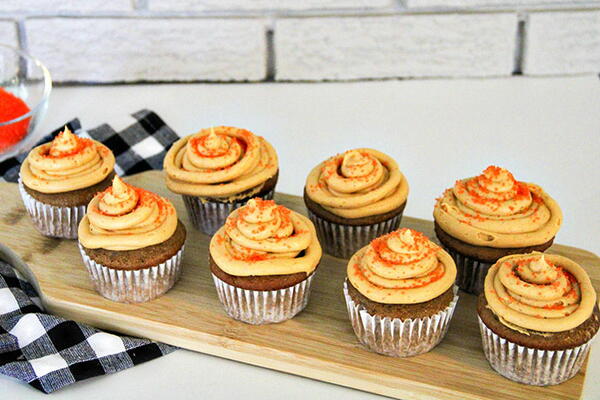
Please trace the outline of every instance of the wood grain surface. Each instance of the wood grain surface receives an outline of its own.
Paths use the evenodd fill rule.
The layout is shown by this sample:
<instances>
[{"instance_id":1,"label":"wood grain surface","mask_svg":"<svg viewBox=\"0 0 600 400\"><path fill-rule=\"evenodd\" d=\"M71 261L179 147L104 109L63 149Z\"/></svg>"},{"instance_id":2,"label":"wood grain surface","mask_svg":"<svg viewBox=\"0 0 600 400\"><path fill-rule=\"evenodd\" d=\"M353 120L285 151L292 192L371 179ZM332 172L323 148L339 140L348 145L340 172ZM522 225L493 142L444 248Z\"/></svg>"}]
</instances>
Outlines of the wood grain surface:
<instances>
[{"instance_id":1,"label":"wood grain surface","mask_svg":"<svg viewBox=\"0 0 600 400\"><path fill-rule=\"evenodd\" d=\"M208 237L194 230L190 224L180 197L168 192L164 185L161 171L152 171L126 178L129 182L161 194L173 200L181 218L188 228L183 276L173 289L162 297L148 303L133 305L120 304L104 299L93 290L75 242L42 237L34 228L21 201L16 184L0 183L0 258L8 259L33 281L40 293L42 301L50 312L101 328L156 340L196 351L397 398L410 399L580 399L583 386L585 368L568 382L553 387L537 387L522 385L503 378L490 368L482 352L480 335L476 320L475 297L461 292L459 303L446 338L430 353L406 359L391 358L367 351L358 343L348 319L342 292L342 283L345 276L345 260L324 255L307 308L292 320L277 325L251 326L226 317L216 294L207 264ZM590 274L597 290L600 286L600 259L592 253L572 247L554 245L549 252L567 256L584 266ZM401 225L419 230L434 238L432 222L405 217ZM278 194L275 200L290 208L306 214L301 197Z\"/></svg>"}]
</instances>

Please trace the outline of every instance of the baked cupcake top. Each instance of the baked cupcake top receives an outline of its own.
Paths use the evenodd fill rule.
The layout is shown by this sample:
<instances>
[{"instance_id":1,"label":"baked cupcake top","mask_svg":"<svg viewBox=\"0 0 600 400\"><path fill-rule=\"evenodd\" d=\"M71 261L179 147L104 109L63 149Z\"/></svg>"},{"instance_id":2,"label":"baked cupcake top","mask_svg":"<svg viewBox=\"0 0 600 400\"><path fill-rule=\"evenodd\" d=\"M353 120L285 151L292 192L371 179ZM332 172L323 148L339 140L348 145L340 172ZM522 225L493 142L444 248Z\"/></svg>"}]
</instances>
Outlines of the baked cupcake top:
<instances>
[{"instance_id":1,"label":"baked cupcake top","mask_svg":"<svg viewBox=\"0 0 600 400\"><path fill-rule=\"evenodd\" d=\"M257 197L248 201L246 205L233 211L229 216L224 226L219 229L211 239L209 250L214 261L222 270L231 275L238 276L253 276L284 275L304 272L308 275L314 271L320 261L322 253L321 247L317 239L315 228L309 219L270 200L262 200Z\"/></svg>"},{"instance_id":2,"label":"baked cupcake top","mask_svg":"<svg viewBox=\"0 0 600 400\"><path fill-rule=\"evenodd\" d=\"M263 138L243 129L223 126L202 130L196 134L181 139L174 143L164 159L167 186L172 192L193 196L225 198L234 200L239 193L246 197L260 192L264 183L278 172L278 159L274 148Z\"/></svg>"},{"instance_id":3,"label":"baked cupcake top","mask_svg":"<svg viewBox=\"0 0 600 400\"><path fill-rule=\"evenodd\" d=\"M484 294L490 309L499 318L500 322L512 329L523 332L530 330L549 333L567 331L577 327L590 317L596 304L597 296L589 277L583 268L568 258L557 255L551 255L534 252L529 254L511 255L501 258L490 269L485 280Z\"/></svg>"},{"instance_id":4,"label":"baked cupcake top","mask_svg":"<svg viewBox=\"0 0 600 400\"><path fill-rule=\"evenodd\" d=\"M117 251L132 250L138 249L161 243L169 239L176 230L178 222L176 210L169 200L158 195L125 183L117 176L115 176L112 186L97 194L89 203L86 214L80 223L78 231L78 237L81 244L87 248L93 249L100 248Z\"/></svg>"},{"instance_id":5,"label":"baked cupcake top","mask_svg":"<svg viewBox=\"0 0 600 400\"><path fill-rule=\"evenodd\" d=\"M457 272L455 264L451 257L437 245L430 241L424 234L408 228L404 228L377 238L353 255L347 266L347 273L349 281L362 295L375 302L387 304L410 304L421 303L431 300L447 291L454 284Z\"/></svg>"},{"instance_id":6,"label":"baked cupcake top","mask_svg":"<svg viewBox=\"0 0 600 400\"><path fill-rule=\"evenodd\" d=\"M336 155L332 157L315 167L309 174L306 181L306 192L310 199L321 206L326 210L338 216L351 219L383 214L399 208L406 201L408 193L408 184L395 161L387 155L376 150L365 148L360 148Z\"/></svg>"},{"instance_id":7,"label":"baked cupcake top","mask_svg":"<svg viewBox=\"0 0 600 400\"><path fill-rule=\"evenodd\" d=\"M444 231L458 239L473 245L499 248L522 247L543 244L553 239L560 227L562 219L562 213L558 204L537 185L517 181L510 172L503 168L489 165L479 176L456 181L454 187L445 191L435 204L433 216L436 222Z\"/></svg>"},{"instance_id":8,"label":"baked cupcake top","mask_svg":"<svg viewBox=\"0 0 600 400\"><path fill-rule=\"evenodd\" d=\"M32 149L21 165L20 176L25 186L43 193L62 193L90 187L104 180L114 169L115 159L113 153L104 145L92 139L82 138L75 135L67 127L54 138L52 142L46 143Z\"/></svg>"}]
</instances>

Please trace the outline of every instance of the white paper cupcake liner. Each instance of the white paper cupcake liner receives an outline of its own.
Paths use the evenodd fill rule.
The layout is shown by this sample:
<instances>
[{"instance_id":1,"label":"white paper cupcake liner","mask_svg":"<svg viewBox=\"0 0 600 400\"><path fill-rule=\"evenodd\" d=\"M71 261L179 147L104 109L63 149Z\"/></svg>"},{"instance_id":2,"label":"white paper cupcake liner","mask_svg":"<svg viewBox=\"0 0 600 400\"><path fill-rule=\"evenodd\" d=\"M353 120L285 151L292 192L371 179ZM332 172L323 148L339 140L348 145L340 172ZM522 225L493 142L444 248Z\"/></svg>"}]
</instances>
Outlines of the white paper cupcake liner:
<instances>
[{"instance_id":1,"label":"white paper cupcake liner","mask_svg":"<svg viewBox=\"0 0 600 400\"><path fill-rule=\"evenodd\" d=\"M483 293L485 278L489 269L494 263L483 262L466 256L453 250L443 246L445 250L449 253L455 262L457 269L457 275L456 284L465 292L477 295Z\"/></svg>"},{"instance_id":2,"label":"white paper cupcake liner","mask_svg":"<svg viewBox=\"0 0 600 400\"><path fill-rule=\"evenodd\" d=\"M232 211L244 205L248 199L227 203L218 202L203 200L199 197L194 196L182 195L190 219L194 227L204 233L209 235L213 235L225 223L226 219ZM273 189L260 198L265 200L269 200L273 199L274 193Z\"/></svg>"},{"instance_id":3,"label":"white paper cupcake liner","mask_svg":"<svg viewBox=\"0 0 600 400\"><path fill-rule=\"evenodd\" d=\"M368 225L346 225L330 222L308 210L309 217L315 226L320 243L324 251L333 256L348 259L357 251L378 237L398 229L402 217L402 213L379 223Z\"/></svg>"},{"instance_id":4,"label":"white paper cupcake liner","mask_svg":"<svg viewBox=\"0 0 600 400\"><path fill-rule=\"evenodd\" d=\"M26 191L20 178L18 179L18 186L22 199L35 227L42 235L52 237L68 239L76 239L78 235L78 226L86 211L86 205L67 207L59 207L46 204L39 201L34 198Z\"/></svg>"},{"instance_id":5,"label":"white paper cupcake liner","mask_svg":"<svg viewBox=\"0 0 600 400\"><path fill-rule=\"evenodd\" d=\"M564 350L551 351L525 347L509 341L497 335L482 322L481 318L478 317L482 340L484 353L492 368L501 375L511 380L530 385L543 386L559 384L573 377L581 368L589 351L592 340L580 346Z\"/></svg>"},{"instance_id":6,"label":"white paper cupcake liner","mask_svg":"<svg viewBox=\"0 0 600 400\"><path fill-rule=\"evenodd\" d=\"M382 317L369 314L364 306L354 302L348 292L348 283L347 279L344 283L344 293L350 321L357 337L364 346L377 353L395 357L410 357L428 352L440 343L446 334L458 300L458 288L453 286L454 297L448 307L430 317L402 320L398 318Z\"/></svg>"},{"instance_id":7,"label":"white paper cupcake liner","mask_svg":"<svg viewBox=\"0 0 600 400\"><path fill-rule=\"evenodd\" d=\"M316 272L313 272L308 278L295 285L281 290L263 291L242 289L228 284L212 274L219 299L223 305L226 313L231 318L255 325L283 322L292 318L306 307L310 294L311 284Z\"/></svg>"},{"instance_id":8,"label":"white paper cupcake liner","mask_svg":"<svg viewBox=\"0 0 600 400\"><path fill-rule=\"evenodd\" d=\"M181 266L185 245L173 256L164 262L152 267L135 270L120 270L107 267L92 260L86 253L81 244L78 245L85 265L95 289L103 296L113 301L125 303L136 303L149 301L162 295L172 288L181 275Z\"/></svg>"}]
</instances>

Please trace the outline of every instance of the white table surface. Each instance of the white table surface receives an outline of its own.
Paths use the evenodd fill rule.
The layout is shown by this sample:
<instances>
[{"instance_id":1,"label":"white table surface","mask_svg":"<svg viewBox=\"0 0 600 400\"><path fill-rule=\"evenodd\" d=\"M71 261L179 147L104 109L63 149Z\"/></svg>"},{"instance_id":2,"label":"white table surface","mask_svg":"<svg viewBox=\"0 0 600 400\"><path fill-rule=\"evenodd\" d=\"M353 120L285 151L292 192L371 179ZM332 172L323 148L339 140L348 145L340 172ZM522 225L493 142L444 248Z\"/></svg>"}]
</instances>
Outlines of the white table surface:
<instances>
[{"instance_id":1,"label":"white table surface","mask_svg":"<svg viewBox=\"0 0 600 400\"><path fill-rule=\"evenodd\" d=\"M478 80L438 80L303 84L202 84L119 86L55 88L42 129L51 130L77 115L85 127L93 127L105 121L120 129L128 122L127 115L141 108L153 109L182 136L204 127L222 124L244 127L266 137L277 149L280 159L279 191L300 195L306 174L318 162L332 154L356 147L368 146L383 150L396 158L409 181L411 189L405 215L430 219L435 197L457 179L477 174L490 164L502 165L512 171L517 179L541 184L563 208L564 222L556 242L600 252L600 103L600 81L596 75L568 78L518 78ZM111 376L90 379L57 392L52 397L58 399L100 399L110 396L112 400L138 398L195 398L226 399L235 397L273 399L337 398L354 399L377 398L375 395L184 350ZM600 341L595 341L583 399L600 399ZM44 397L33 389L6 377L0 377L0 392L5 399Z\"/></svg>"}]
</instances>

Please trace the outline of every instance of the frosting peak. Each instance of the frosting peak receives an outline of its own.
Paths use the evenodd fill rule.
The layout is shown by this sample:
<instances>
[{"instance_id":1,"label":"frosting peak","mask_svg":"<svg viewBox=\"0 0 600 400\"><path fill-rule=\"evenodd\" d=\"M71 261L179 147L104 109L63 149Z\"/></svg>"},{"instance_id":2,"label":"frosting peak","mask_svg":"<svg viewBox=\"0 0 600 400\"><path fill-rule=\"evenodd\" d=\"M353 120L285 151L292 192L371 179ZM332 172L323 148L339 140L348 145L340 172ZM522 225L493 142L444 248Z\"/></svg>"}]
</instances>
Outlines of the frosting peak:
<instances>
[{"instance_id":1,"label":"frosting peak","mask_svg":"<svg viewBox=\"0 0 600 400\"><path fill-rule=\"evenodd\" d=\"M115 176L111 187L102 195L98 204L99 210L108 215L121 215L130 212L137 205L139 198L138 193L130 186L126 184L117 176Z\"/></svg>"},{"instance_id":2,"label":"frosting peak","mask_svg":"<svg viewBox=\"0 0 600 400\"><path fill-rule=\"evenodd\" d=\"M587 273L578 265L567 258L556 255L545 255L536 252L529 254L505 256L491 267L486 277L484 293L489 306L500 319L521 328L542 332L559 332L573 329L589 318L596 303L596 294Z\"/></svg>"},{"instance_id":3,"label":"frosting peak","mask_svg":"<svg viewBox=\"0 0 600 400\"><path fill-rule=\"evenodd\" d=\"M557 203L538 186L516 180L508 170L495 166L489 166L478 176L457 181L453 188L446 190L436 203L434 210L434 218L443 230L455 237L470 244L500 248L538 245L548 242L556 235L562 221L562 213Z\"/></svg>"},{"instance_id":4,"label":"frosting peak","mask_svg":"<svg viewBox=\"0 0 600 400\"><path fill-rule=\"evenodd\" d=\"M169 239L176 230L178 222L176 210L168 200L148 191L126 184L119 178L115 176L112 186L97 194L88 205L87 213L80 223L78 231L79 242L87 248L101 248L118 251L139 249L161 243Z\"/></svg>"},{"instance_id":5,"label":"frosting peak","mask_svg":"<svg viewBox=\"0 0 600 400\"><path fill-rule=\"evenodd\" d=\"M173 192L194 196L201 196L221 198L233 196L249 190L258 193L268 179L276 175L278 168L278 160L274 149L261 137L255 135L251 132L243 129L220 126L202 130L196 134L181 139L175 142L167 154L163 163L167 178L167 185Z\"/></svg>"},{"instance_id":6,"label":"frosting peak","mask_svg":"<svg viewBox=\"0 0 600 400\"><path fill-rule=\"evenodd\" d=\"M280 275L301 272L311 273L316 267L321 257L321 248L316 237L316 233L313 225L307 218L269 200L263 200L256 198L248 201L246 205L232 212L227 219L226 223L211 239L210 247L211 255L219 267L229 274L237 276L266 275Z\"/></svg>"},{"instance_id":7,"label":"frosting peak","mask_svg":"<svg viewBox=\"0 0 600 400\"><path fill-rule=\"evenodd\" d=\"M226 152L229 146L229 144L226 139L222 136L216 134L213 127L211 127L209 135L207 135L203 143L203 147L210 152L214 153L221 154Z\"/></svg>"},{"instance_id":8,"label":"frosting peak","mask_svg":"<svg viewBox=\"0 0 600 400\"><path fill-rule=\"evenodd\" d=\"M367 246L357 252L350 260L348 266L348 278L354 287L365 296L374 301L387 304L409 304L426 302L440 295L449 289L454 283L456 276L456 267L450 256L421 233L407 228L403 228L380 237L374 240Z\"/></svg>"},{"instance_id":9,"label":"frosting peak","mask_svg":"<svg viewBox=\"0 0 600 400\"><path fill-rule=\"evenodd\" d=\"M386 213L399 208L406 200L408 193L408 185L397 164L391 157L372 149L363 148L348 151L334 156L320 164L311 171L306 182L306 193L314 201L333 214L346 218L358 218Z\"/></svg>"},{"instance_id":10,"label":"frosting peak","mask_svg":"<svg viewBox=\"0 0 600 400\"><path fill-rule=\"evenodd\" d=\"M49 155L53 157L58 157L65 156L71 154L77 150L79 146L88 144L84 139L80 139L71 132L67 126L65 126L64 130L57 135L51 143Z\"/></svg>"},{"instance_id":11,"label":"frosting peak","mask_svg":"<svg viewBox=\"0 0 600 400\"><path fill-rule=\"evenodd\" d=\"M378 162L367 154L363 155L358 150L350 150L344 154L341 167L341 171L344 176L350 178L355 178L367 176L376 168Z\"/></svg>"}]
</instances>

